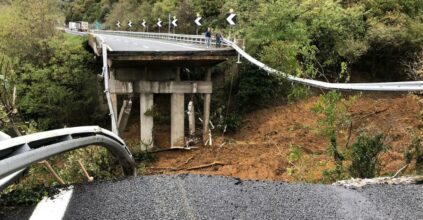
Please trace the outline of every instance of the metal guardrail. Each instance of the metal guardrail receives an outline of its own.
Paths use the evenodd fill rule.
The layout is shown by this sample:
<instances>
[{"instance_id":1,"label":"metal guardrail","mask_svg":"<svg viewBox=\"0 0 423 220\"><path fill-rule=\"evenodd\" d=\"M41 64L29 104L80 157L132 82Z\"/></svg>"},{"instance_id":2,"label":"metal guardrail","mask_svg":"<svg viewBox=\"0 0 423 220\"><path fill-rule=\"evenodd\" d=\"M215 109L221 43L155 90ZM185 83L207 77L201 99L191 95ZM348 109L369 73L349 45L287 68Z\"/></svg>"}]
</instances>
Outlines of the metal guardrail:
<instances>
[{"instance_id":1,"label":"metal guardrail","mask_svg":"<svg viewBox=\"0 0 423 220\"><path fill-rule=\"evenodd\" d=\"M200 35L195 35L173 34L165 33L143 32L138 32L118 31L96 30L94 30L90 31L95 34L102 34L109 35L122 36L140 38L163 40L182 42L196 44L207 44L206 39L204 36ZM216 45L216 38L212 36L211 41L211 45ZM225 47L229 47L231 46L222 41L221 45Z\"/></svg>"},{"instance_id":2,"label":"metal guardrail","mask_svg":"<svg viewBox=\"0 0 423 220\"><path fill-rule=\"evenodd\" d=\"M32 134L28 135L0 141L0 191L8 185L26 168L30 165L46 159L55 155L90 145L97 145L105 147L115 156L119 159L125 175L136 175L135 162L131 153L122 139L113 133L97 126L89 126L85 127L80 127L60 129ZM18 150L23 148L27 150Z\"/></svg>"},{"instance_id":3,"label":"metal guardrail","mask_svg":"<svg viewBox=\"0 0 423 220\"><path fill-rule=\"evenodd\" d=\"M274 69L259 61L247 53L235 43L227 39L223 39L222 44L224 46L231 47L238 52L238 54L253 64L271 74L279 75L285 77L290 81L314 87L331 90L333 89L340 90L370 91L423 91L423 81L388 82L380 83L332 83L297 77ZM178 41L190 43L206 44L206 41L204 37L199 35L183 35L179 34L157 33L136 32L118 31L93 31L93 33L102 34L122 36L142 38L148 38L160 40ZM212 44L216 44L215 38L211 39Z\"/></svg>"}]
</instances>

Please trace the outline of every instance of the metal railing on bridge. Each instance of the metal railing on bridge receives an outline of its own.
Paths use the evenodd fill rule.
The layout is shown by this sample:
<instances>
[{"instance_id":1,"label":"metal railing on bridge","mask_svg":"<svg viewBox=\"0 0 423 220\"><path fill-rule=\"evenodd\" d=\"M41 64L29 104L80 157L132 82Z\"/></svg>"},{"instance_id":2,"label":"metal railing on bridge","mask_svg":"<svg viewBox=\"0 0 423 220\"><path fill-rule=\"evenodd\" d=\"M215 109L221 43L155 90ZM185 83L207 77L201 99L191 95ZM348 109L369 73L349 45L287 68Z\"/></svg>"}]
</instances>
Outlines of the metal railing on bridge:
<instances>
[{"instance_id":1,"label":"metal railing on bridge","mask_svg":"<svg viewBox=\"0 0 423 220\"><path fill-rule=\"evenodd\" d=\"M104 34L109 35L122 36L140 38L150 39L163 40L182 42L194 44L206 44L207 42L205 37L201 35L190 35L166 33L141 32L116 31L98 30L92 30L91 32L95 34ZM216 38L212 36L211 41L211 45L216 45ZM222 41L221 45L225 47L230 47L230 45L223 41L223 38Z\"/></svg>"},{"instance_id":2,"label":"metal railing on bridge","mask_svg":"<svg viewBox=\"0 0 423 220\"><path fill-rule=\"evenodd\" d=\"M279 75L285 77L287 80L309 86L325 89L365 91L423 91L423 81L388 82L378 83L332 83L298 77L279 71L270 67L251 56L235 43L233 41L223 38L222 43L223 46L231 47L238 52L238 54L253 64L271 74ZM204 36L198 35L168 34L170 33L131 32L123 31L94 31L92 33L141 38L147 38L161 40L179 41L182 42L198 44L206 44L206 40ZM216 44L216 38L211 39L212 44Z\"/></svg>"}]
</instances>

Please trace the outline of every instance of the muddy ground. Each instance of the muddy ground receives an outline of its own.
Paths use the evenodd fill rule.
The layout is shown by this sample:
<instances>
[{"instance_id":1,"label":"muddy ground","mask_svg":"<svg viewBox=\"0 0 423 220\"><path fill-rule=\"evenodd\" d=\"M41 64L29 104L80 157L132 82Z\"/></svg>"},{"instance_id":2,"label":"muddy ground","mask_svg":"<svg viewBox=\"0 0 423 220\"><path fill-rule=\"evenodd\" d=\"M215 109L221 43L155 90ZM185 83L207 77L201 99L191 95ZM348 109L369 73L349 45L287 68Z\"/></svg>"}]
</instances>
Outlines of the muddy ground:
<instances>
[{"instance_id":1,"label":"muddy ground","mask_svg":"<svg viewBox=\"0 0 423 220\"><path fill-rule=\"evenodd\" d=\"M236 134L228 135L215 134L213 146L204 147L200 146L196 149L190 150L179 150L154 153L156 161L148 165L145 171L149 174L192 173L231 176L246 179L273 180L295 182L321 182L323 178L322 172L334 167L333 160L328 151L329 140L322 133L318 121L323 116L314 114L311 110L318 100L319 96L315 96L305 101L266 108L250 114L244 120L241 128ZM346 143L349 136L351 145L360 133L365 132L370 135L381 133L385 135L385 144L390 148L380 156L380 175L391 175L404 165L404 151L411 142L413 138L422 134L423 123L420 112L422 108L419 96L408 94L374 93L362 95L346 110L352 121L352 125L340 126L337 132L340 149L345 152ZM138 127L135 123L124 136L128 139L137 139ZM156 135L156 139L165 140L162 136L159 131ZM414 171L412 167L404 171L410 173ZM344 165L348 167L348 160Z\"/></svg>"}]
</instances>

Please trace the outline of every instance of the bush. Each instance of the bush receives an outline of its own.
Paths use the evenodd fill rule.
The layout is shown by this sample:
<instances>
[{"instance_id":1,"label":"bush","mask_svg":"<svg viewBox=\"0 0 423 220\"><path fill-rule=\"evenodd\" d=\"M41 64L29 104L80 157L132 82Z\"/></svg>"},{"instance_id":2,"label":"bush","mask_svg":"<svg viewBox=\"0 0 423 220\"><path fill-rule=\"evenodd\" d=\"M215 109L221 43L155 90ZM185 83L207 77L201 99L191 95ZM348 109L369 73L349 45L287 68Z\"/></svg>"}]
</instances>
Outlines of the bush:
<instances>
[{"instance_id":1,"label":"bush","mask_svg":"<svg viewBox=\"0 0 423 220\"><path fill-rule=\"evenodd\" d=\"M413 159L415 159L416 169L419 173L422 169L423 171L423 152L421 148L421 139L417 137L415 137L412 142L405 151L404 154L404 156L406 164L410 164L411 163Z\"/></svg>"},{"instance_id":2,"label":"bush","mask_svg":"<svg viewBox=\"0 0 423 220\"><path fill-rule=\"evenodd\" d=\"M48 62L43 64L34 64L23 61L22 66L18 71L18 107L25 120L35 119L40 129L43 130L94 123L92 122L101 115L98 110L98 84L93 70L94 64L93 56L83 49L83 41L74 37L65 38L61 36L52 39L48 44L50 54Z\"/></svg>"},{"instance_id":3,"label":"bush","mask_svg":"<svg viewBox=\"0 0 423 220\"><path fill-rule=\"evenodd\" d=\"M352 145L350 154L352 163L350 167L349 166L349 171L352 177L361 178L371 178L375 177L376 173L376 169L378 164L378 158L381 153L387 149L383 142L383 135L379 134L369 138L366 134L361 134L358 138L356 142Z\"/></svg>"},{"instance_id":4,"label":"bush","mask_svg":"<svg viewBox=\"0 0 423 220\"><path fill-rule=\"evenodd\" d=\"M280 100L285 98L290 87L283 78L272 75L268 75L265 71L259 69L251 65L244 65L242 69L241 68L241 73L237 81L237 85L234 86L237 91L235 95L235 104L239 113L245 113L253 111L270 103L274 103L275 105L275 100Z\"/></svg>"}]
</instances>

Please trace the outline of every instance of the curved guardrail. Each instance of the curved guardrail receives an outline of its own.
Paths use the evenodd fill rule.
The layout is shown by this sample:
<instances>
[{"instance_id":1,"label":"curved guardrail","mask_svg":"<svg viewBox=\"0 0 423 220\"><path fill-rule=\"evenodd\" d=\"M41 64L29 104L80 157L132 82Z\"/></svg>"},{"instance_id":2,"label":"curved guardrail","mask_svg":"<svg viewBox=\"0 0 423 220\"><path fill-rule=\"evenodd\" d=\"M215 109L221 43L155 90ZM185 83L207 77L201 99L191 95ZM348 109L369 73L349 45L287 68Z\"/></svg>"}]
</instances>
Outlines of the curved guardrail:
<instances>
[{"instance_id":1,"label":"curved guardrail","mask_svg":"<svg viewBox=\"0 0 423 220\"><path fill-rule=\"evenodd\" d=\"M125 175L136 175L135 162L131 153L122 139L113 133L97 126L82 127L68 128L42 132L0 141L0 151L1 155L0 166L0 190L4 189L8 184L22 173L24 169L30 165L48 158L55 155L90 145L97 145L105 147L115 156L119 159Z\"/></svg>"},{"instance_id":2,"label":"curved guardrail","mask_svg":"<svg viewBox=\"0 0 423 220\"><path fill-rule=\"evenodd\" d=\"M281 75L291 81L302 84L314 87L325 89L368 91L423 91L423 81L388 82L382 83L332 83L298 77L279 71L270 67L256 59L247 53L241 48L233 42L227 39L223 39L222 45L229 47L231 47L238 52L238 54L253 64L271 74ZM122 36L142 38L148 38L162 40L178 41L196 44L206 44L206 41L204 37L199 35L185 35L179 34L157 33L138 32L116 31L107 31L101 30L92 32L100 35L102 34ZM212 44L216 43L214 38L212 38Z\"/></svg>"}]
</instances>

